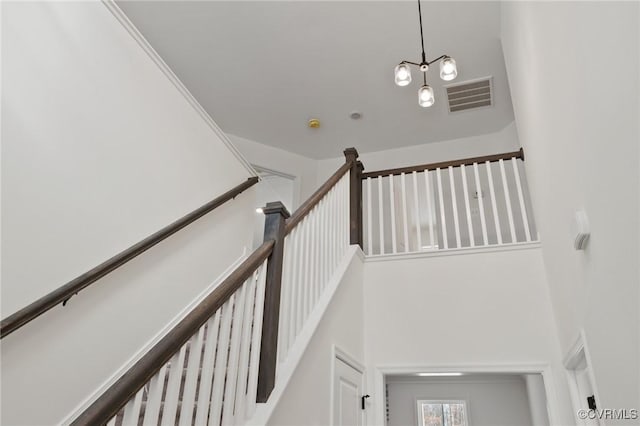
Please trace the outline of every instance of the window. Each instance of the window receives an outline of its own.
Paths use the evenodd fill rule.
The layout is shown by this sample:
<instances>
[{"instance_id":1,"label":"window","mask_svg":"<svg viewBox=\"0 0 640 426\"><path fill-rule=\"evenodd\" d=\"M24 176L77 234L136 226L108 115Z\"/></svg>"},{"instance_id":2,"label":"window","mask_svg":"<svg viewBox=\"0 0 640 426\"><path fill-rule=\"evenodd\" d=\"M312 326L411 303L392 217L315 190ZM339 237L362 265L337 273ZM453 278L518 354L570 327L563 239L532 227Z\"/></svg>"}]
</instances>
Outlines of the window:
<instances>
[{"instance_id":1,"label":"window","mask_svg":"<svg viewBox=\"0 0 640 426\"><path fill-rule=\"evenodd\" d=\"M417 400L418 418L418 426L468 426L466 408L466 402L461 400L441 401L443 400Z\"/></svg>"}]
</instances>

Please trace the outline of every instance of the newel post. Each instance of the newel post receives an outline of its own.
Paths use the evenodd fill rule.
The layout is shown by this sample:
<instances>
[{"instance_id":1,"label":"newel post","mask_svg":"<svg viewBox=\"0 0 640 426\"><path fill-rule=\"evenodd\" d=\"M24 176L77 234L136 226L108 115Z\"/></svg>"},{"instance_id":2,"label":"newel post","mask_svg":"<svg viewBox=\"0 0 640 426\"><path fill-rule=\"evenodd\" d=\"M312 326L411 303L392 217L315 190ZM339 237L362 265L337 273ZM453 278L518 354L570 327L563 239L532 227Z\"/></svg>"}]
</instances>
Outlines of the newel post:
<instances>
[{"instance_id":1,"label":"newel post","mask_svg":"<svg viewBox=\"0 0 640 426\"><path fill-rule=\"evenodd\" d=\"M359 154L355 148L347 148L344 153L346 161L351 163L350 176L349 204L350 206L350 244L357 244L362 248L363 239L362 218L362 186L361 175L364 168L363 163L357 160Z\"/></svg>"},{"instance_id":2,"label":"newel post","mask_svg":"<svg viewBox=\"0 0 640 426\"><path fill-rule=\"evenodd\" d=\"M281 202L270 202L263 208L265 219L264 241L275 240L273 250L267 261L264 307L258 379L257 402L266 402L275 385L280 301L285 232L285 220L291 215Z\"/></svg>"}]
</instances>

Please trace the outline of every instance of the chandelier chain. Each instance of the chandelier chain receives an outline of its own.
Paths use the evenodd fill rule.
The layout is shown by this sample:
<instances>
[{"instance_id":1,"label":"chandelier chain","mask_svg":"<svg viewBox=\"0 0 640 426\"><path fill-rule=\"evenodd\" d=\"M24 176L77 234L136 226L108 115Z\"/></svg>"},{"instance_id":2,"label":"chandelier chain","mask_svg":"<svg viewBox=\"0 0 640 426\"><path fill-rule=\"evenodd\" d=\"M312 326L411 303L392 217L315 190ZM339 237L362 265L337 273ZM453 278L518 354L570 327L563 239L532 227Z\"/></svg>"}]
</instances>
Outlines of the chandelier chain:
<instances>
[{"instance_id":1,"label":"chandelier chain","mask_svg":"<svg viewBox=\"0 0 640 426\"><path fill-rule=\"evenodd\" d=\"M420 0L418 0L419 17L420 29L421 40L422 54L422 63L426 63L426 57L424 43L423 30L422 17L421 8L421 4Z\"/></svg>"}]
</instances>

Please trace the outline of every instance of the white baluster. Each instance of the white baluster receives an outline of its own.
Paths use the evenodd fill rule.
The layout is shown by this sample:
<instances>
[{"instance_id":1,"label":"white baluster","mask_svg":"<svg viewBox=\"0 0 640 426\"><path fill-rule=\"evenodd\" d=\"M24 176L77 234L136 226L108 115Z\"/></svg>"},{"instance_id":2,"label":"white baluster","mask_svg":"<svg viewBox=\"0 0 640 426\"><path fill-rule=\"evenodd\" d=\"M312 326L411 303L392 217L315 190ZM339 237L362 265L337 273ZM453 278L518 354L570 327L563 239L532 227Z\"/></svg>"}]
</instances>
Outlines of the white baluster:
<instances>
[{"instance_id":1,"label":"white baluster","mask_svg":"<svg viewBox=\"0 0 640 426\"><path fill-rule=\"evenodd\" d=\"M391 218L391 227L392 253L397 253L396 240L396 228L395 207L395 203L393 175L391 173L389 176L390 204Z\"/></svg>"},{"instance_id":2,"label":"white baluster","mask_svg":"<svg viewBox=\"0 0 640 426\"><path fill-rule=\"evenodd\" d=\"M447 235L445 214L443 198L443 194L440 168L436 168L436 173L438 190L439 198L440 209L441 219L441 226L443 238L443 243L444 249L448 249L448 239Z\"/></svg>"},{"instance_id":3,"label":"white baluster","mask_svg":"<svg viewBox=\"0 0 640 426\"><path fill-rule=\"evenodd\" d=\"M341 258L343 257L347 249L350 245L350 189L349 180L347 179L348 175L343 176L344 200L345 212L343 217L344 229L344 238L345 242L342 253Z\"/></svg>"},{"instance_id":4,"label":"white baluster","mask_svg":"<svg viewBox=\"0 0 640 426\"><path fill-rule=\"evenodd\" d=\"M480 182L478 167L478 163L474 161L473 165L476 189L476 193L479 204L479 210L481 222L482 231L483 239L483 245L488 245L488 241L487 228L484 209L483 200L484 194L481 187Z\"/></svg>"},{"instance_id":5,"label":"white baluster","mask_svg":"<svg viewBox=\"0 0 640 426\"><path fill-rule=\"evenodd\" d=\"M159 372L150 379L149 389L144 416L143 426L157 426L158 422L162 396L165 382L166 364L161 367Z\"/></svg>"},{"instance_id":6,"label":"white baluster","mask_svg":"<svg viewBox=\"0 0 640 426\"><path fill-rule=\"evenodd\" d=\"M404 240L405 252L410 252L408 233L408 218L407 207L406 192L405 173L401 173L401 190L402 202L403 218L403 222Z\"/></svg>"},{"instance_id":7,"label":"white baluster","mask_svg":"<svg viewBox=\"0 0 640 426\"><path fill-rule=\"evenodd\" d=\"M412 171L413 179L413 188L414 188L413 192L414 196L415 212L415 217L417 240L417 251L422 251L421 221L420 223L420 210L418 192L418 188L417 171Z\"/></svg>"},{"instance_id":8,"label":"white baluster","mask_svg":"<svg viewBox=\"0 0 640 426\"><path fill-rule=\"evenodd\" d=\"M324 239L323 243L324 263L324 276L323 291L332 276L333 268L331 262L331 212L332 214L331 205L331 193L329 192L325 197L324 224L323 235Z\"/></svg>"},{"instance_id":9,"label":"white baluster","mask_svg":"<svg viewBox=\"0 0 640 426\"><path fill-rule=\"evenodd\" d=\"M209 407L209 424L216 425L220 425L222 412L222 407L224 395L224 381L227 374L227 363L229 351L231 328L233 308L236 294L234 292L221 308L222 314L218 343L218 350L216 355L215 370ZM200 399L198 403L200 409Z\"/></svg>"},{"instance_id":10,"label":"white baluster","mask_svg":"<svg viewBox=\"0 0 640 426\"><path fill-rule=\"evenodd\" d=\"M292 303L291 296L293 289L292 277L293 261L294 252L292 252L293 244L293 238L295 234L295 228L289 235L285 237L284 242L283 266L281 284L281 297L279 321L278 346L278 354L277 359L282 362L289 345L288 341L289 337L289 325L291 322L291 313Z\"/></svg>"},{"instance_id":11,"label":"white baluster","mask_svg":"<svg viewBox=\"0 0 640 426\"><path fill-rule=\"evenodd\" d=\"M316 300L319 298L322 293L326 279L326 263L325 259L326 255L326 231L327 233L326 222L327 196L324 196L320 203L319 216L320 214L319 227L319 272L319 280L318 293Z\"/></svg>"},{"instance_id":12,"label":"white baluster","mask_svg":"<svg viewBox=\"0 0 640 426\"><path fill-rule=\"evenodd\" d=\"M184 361L186 353L186 343L173 357L170 362L169 375L166 394L164 399L164 403L162 419L162 426L174 426L175 424L178 404L180 395L179 395L184 367Z\"/></svg>"},{"instance_id":13,"label":"white baluster","mask_svg":"<svg viewBox=\"0 0 640 426\"><path fill-rule=\"evenodd\" d=\"M113 418L109 420L106 424L106 426L115 426L116 424L116 417L114 416Z\"/></svg>"},{"instance_id":14,"label":"white baluster","mask_svg":"<svg viewBox=\"0 0 640 426\"><path fill-rule=\"evenodd\" d=\"M379 254L385 254L384 247L384 236L383 213L383 193L382 176L377 176L378 186L378 199L379 221L379 243L380 245Z\"/></svg>"},{"instance_id":15,"label":"white baluster","mask_svg":"<svg viewBox=\"0 0 640 426\"><path fill-rule=\"evenodd\" d=\"M224 391L224 396L222 424L227 425L235 423L233 415L234 409L236 389L239 366L240 347L242 342L242 332L244 315L246 291L248 286L246 281L240 290L236 291L235 305L233 315L231 336L228 365Z\"/></svg>"},{"instance_id":16,"label":"white baluster","mask_svg":"<svg viewBox=\"0 0 640 426\"><path fill-rule=\"evenodd\" d=\"M257 285L253 316L254 320L251 342L251 351L249 369L249 375L247 389L247 411L246 418L251 418L255 412L259 364L261 343L263 314L265 290L266 262L260 267L260 271L257 277Z\"/></svg>"},{"instance_id":17,"label":"white baluster","mask_svg":"<svg viewBox=\"0 0 640 426\"><path fill-rule=\"evenodd\" d=\"M500 222L498 216L497 206L491 169L491 163L488 161L485 162L487 171L490 190L491 201L497 237L497 243L501 245L503 241L502 238L502 234L500 226Z\"/></svg>"},{"instance_id":18,"label":"white baluster","mask_svg":"<svg viewBox=\"0 0 640 426\"><path fill-rule=\"evenodd\" d=\"M453 167L449 166L448 168L450 184L453 211L454 225L456 241L456 248L461 248L461 238L460 233L458 212L457 205L457 200L455 188L454 176Z\"/></svg>"},{"instance_id":19,"label":"white baluster","mask_svg":"<svg viewBox=\"0 0 640 426\"><path fill-rule=\"evenodd\" d=\"M366 181L367 183L367 255L373 255L373 242L372 219L372 200L371 177L367 177Z\"/></svg>"},{"instance_id":20,"label":"white baluster","mask_svg":"<svg viewBox=\"0 0 640 426\"><path fill-rule=\"evenodd\" d=\"M136 425L138 424L144 391L144 386L136 393L135 397L128 402L125 406L124 410L124 414L122 424L124 426Z\"/></svg>"},{"instance_id":21,"label":"white baluster","mask_svg":"<svg viewBox=\"0 0 640 426\"><path fill-rule=\"evenodd\" d=\"M218 343L218 335L221 318L221 310L220 309L208 320L207 325L205 344L199 383L198 398L196 404L196 424L205 424L209 409L209 397L211 393L212 380L214 376L214 366L217 345ZM215 374L219 374L217 365ZM227 348L221 348L222 351Z\"/></svg>"},{"instance_id":22,"label":"white baluster","mask_svg":"<svg viewBox=\"0 0 640 426\"><path fill-rule=\"evenodd\" d=\"M337 190L335 184L330 193L330 202L329 206L330 220L329 228L330 244L330 250L331 254L330 259L330 267L332 271L338 263L337 246L338 219L339 217L337 199Z\"/></svg>"},{"instance_id":23,"label":"white baluster","mask_svg":"<svg viewBox=\"0 0 640 426\"><path fill-rule=\"evenodd\" d=\"M431 183L430 181L429 170L424 170L425 181L426 189L427 205L429 225L430 245L431 249L435 249L435 245L434 224L435 218L433 214L434 209Z\"/></svg>"},{"instance_id":24,"label":"white baluster","mask_svg":"<svg viewBox=\"0 0 640 426\"><path fill-rule=\"evenodd\" d=\"M517 240L511 203L510 197L510 193L507 181L506 176L503 159L500 159L499 162L503 186L505 197L505 201L507 209L508 219L510 228L511 242L516 244Z\"/></svg>"},{"instance_id":25,"label":"white baluster","mask_svg":"<svg viewBox=\"0 0 640 426\"><path fill-rule=\"evenodd\" d=\"M187 371L181 405L179 422L180 426L184 426L191 425L193 418L193 411L195 408L195 402L196 388L199 371L200 359L202 352L202 346L204 338L204 327L201 327L196 335L189 340L189 353L188 362L186 367Z\"/></svg>"},{"instance_id":26,"label":"white baluster","mask_svg":"<svg viewBox=\"0 0 640 426\"><path fill-rule=\"evenodd\" d=\"M521 213L523 222L523 226L525 231L525 237L527 242L531 242L531 235L529 227L529 223L525 204L524 200L522 187L520 178L518 165L517 160L514 156L511 159L515 178L518 196Z\"/></svg>"},{"instance_id":27,"label":"white baluster","mask_svg":"<svg viewBox=\"0 0 640 426\"><path fill-rule=\"evenodd\" d=\"M309 269L310 279L308 285L308 295L306 307L305 322L308 317L314 304L315 293L315 289L317 282L317 243L318 239L317 224L317 214L318 210L317 205L309 212L310 240L309 263Z\"/></svg>"},{"instance_id":28,"label":"white baluster","mask_svg":"<svg viewBox=\"0 0 640 426\"><path fill-rule=\"evenodd\" d=\"M470 247L475 247L475 241L473 228L471 214L469 198L465 166L463 163L460 167L462 180L463 184L463 191L468 228L468 231L470 240Z\"/></svg>"},{"instance_id":29,"label":"white baluster","mask_svg":"<svg viewBox=\"0 0 640 426\"><path fill-rule=\"evenodd\" d=\"M305 232L305 248L304 246L305 260L304 262L305 266L305 276L304 281L301 282L303 296L302 301L302 314L300 326L301 328L307 317L310 295L310 282L312 278L311 271L311 247L313 243L312 238L312 213L309 213L305 218L304 228Z\"/></svg>"},{"instance_id":30,"label":"white baluster","mask_svg":"<svg viewBox=\"0 0 640 426\"><path fill-rule=\"evenodd\" d=\"M247 287L247 294L245 300L244 318L242 328L241 349L239 359L235 401L234 416L236 420L236 424L243 424L246 413L245 408L247 403L246 399L247 391L247 383L249 368L252 324L253 320L255 295L256 291L256 272L245 284ZM288 347L283 352L284 356L283 359L286 359Z\"/></svg>"},{"instance_id":31,"label":"white baluster","mask_svg":"<svg viewBox=\"0 0 640 426\"><path fill-rule=\"evenodd\" d=\"M292 345L302 326L304 310L305 290L307 279L307 261L308 249L307 251L308 236L307 217L305 217L297 226L300 232L299 253L298 261L299 259L298 278L296 283L297 291L295 310L296 311L295 318L295 330L294 337L291 339Z\"/></svg>"}]
</instances>

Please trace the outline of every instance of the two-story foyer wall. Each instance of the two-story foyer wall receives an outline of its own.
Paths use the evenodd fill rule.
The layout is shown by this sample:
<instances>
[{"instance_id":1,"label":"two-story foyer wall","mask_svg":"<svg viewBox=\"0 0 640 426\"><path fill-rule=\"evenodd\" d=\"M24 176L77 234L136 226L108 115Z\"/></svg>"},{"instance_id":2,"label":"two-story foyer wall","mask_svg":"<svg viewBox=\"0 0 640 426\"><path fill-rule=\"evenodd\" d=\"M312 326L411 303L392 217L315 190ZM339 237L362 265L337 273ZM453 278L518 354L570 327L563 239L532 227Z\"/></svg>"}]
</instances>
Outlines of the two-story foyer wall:
<instances>
[{"instance_id":1,"label":"two-story foyer wall","mask_svg":"<svg viewBox=\"0 0 640 426\"><path fill-rule=\"evenodd\" d=\"M542 426L533 422L529 407L529 401L525 379L520 375L473 374L459 377L438 377L386 376L386 397L388 404L388 426L416 426L421 425L417 410L417 400L465 400L468 426Z\"/></svg>"},{"instance_id":2,"label":"two-story foyer wall","mask_svg":"<svg viewBox=\"0 0 640 426\"><path fill-rule=\"evenodd\" d=\"M225 136L184 95L102 2L2 2L2 318L12 313L247 179L252 173L223 141ZM245 226L255 213L250 190L72 298L66 307L58 307L2 340L2 424L57 424L112 374L242 253L242 247L250 243L252 228Z\"/></svg>"},{"instance_id":3,"label":"two-story foyer wall","mask_svg":"<svg viewBox=\"0 0 640 426\"><path fill-rule=\"evenodd\" d=\"M411 257L367 259L364 270L364 292L365 356L371 379L368 383L376 383L376 370L411 368L416 372L437 368L460 371L466 368L491 371L496 368L514 369L519 373L518 366L529 365L548 366L548 385L554 392L549 396L551 425L568 425L573 423L565 375L562 363L540 249L537 245L517 249L489 249L428 254ZM383 407L374 407L377 418L372 424L383 424ZM373 398L373 403L381 403L381 398Z\"/></svg>"}]
</instances>

